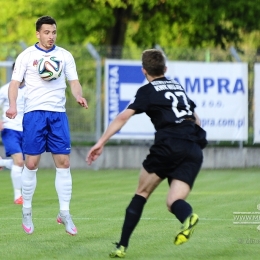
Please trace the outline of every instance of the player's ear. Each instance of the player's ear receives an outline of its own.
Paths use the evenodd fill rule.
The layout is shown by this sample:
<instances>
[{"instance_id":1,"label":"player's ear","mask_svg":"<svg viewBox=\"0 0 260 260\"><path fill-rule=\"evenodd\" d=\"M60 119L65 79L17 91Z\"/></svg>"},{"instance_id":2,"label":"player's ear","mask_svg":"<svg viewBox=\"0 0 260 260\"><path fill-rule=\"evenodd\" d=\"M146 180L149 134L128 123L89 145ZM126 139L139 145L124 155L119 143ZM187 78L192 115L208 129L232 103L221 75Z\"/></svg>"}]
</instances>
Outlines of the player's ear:
<instances>
[{"instance_id":1,"label":"player's ear","mask_svg":"<svg viewBox=\"0 0 260 260\"><path fill-rule=\"evenodd\" d=\"M40 38L39 31L36 31L36 37L39 39Z\"/></svg>"},{"instance_id":2,"label":"player's ear","mask_svg":"<svg viewBox=\"0 0 260 260\"><path fill-rule=\"evenodd\" d=\"M165 65L164 72L165 74L167 70L167 67Z\"/></svg>"},{"instance_id":3,"label":"player's ear","mask_svg":"<svg viewBox=\"0 0 260 260\"><path fill-rule=\"evenodd\" d=\"M142 73L146 76L147 75L147 71L142 67Z\"/></svg>"}]
</instances>

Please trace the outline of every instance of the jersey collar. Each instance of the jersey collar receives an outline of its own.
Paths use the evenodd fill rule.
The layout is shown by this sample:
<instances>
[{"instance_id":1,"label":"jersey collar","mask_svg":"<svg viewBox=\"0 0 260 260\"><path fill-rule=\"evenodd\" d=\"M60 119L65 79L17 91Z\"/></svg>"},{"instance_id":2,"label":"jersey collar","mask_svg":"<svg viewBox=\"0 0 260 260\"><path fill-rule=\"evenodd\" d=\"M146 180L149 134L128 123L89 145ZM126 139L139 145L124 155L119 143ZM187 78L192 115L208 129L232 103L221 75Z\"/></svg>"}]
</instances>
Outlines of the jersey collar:
<instances>
[{"instance_id":1,"label":"jersey collar","mask_svg":"<svg viewBox=\"0 0 260 260\"><path fill-rule=\"evenodd\" d=\"M157 81L168 80L165 76L161 76L163 77L157 78L151 81Z\"/></svg>"},{"instance_id":2,"label":"jersey collar","mask_svg":"<svg viewBox=\"0 0 260 260\"><path fill-rule=\"evenodd\" d=\"M52 48L48 50L44 50L42 49L36 44L40 43L39 42L35 43L35 46L37 49L46 53L53 51L56 47L56 45L52 45L54 46Z\"/></svg>"}]
</instances>

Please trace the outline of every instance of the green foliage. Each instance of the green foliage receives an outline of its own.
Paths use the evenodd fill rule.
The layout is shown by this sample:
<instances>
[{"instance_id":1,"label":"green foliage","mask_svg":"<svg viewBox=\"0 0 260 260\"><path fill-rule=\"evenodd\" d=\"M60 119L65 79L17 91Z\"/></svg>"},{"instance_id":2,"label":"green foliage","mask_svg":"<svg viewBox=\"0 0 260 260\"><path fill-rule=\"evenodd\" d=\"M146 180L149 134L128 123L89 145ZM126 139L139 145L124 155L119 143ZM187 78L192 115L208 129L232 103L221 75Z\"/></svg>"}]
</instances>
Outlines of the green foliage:
<instances>
[{"instance_id":1,"label":"green foliage","mask_svg":"<svg viewBox=\"0 0 260 260\"><path fill-rule=\"evenodd\" d=\"M65 44L85 44L89 42L95 45L124 46L143 46L152 47L156 44L168 47L217 47L226 48L230 45L242 46L243 39L246 43L251 32L257 38L252 42L254 48L258 47L260 38L259 34L260 20L256 18L260 12L260 5L256 4L255 0L233 0L229 1L195 0L186 1L176 0L95 0L47 0L43 1L29 0L22 0L10 1L0 0L0 13L1 17L0 24L0 43L7 43L24 42L28 45L35 43L34 24L39 16L49 14L58 20L58 42Z\"/></svg>"},{"instance_id":2,"label":"green foliage","mask_svg":"<svg viewBox=\"0 0 260 260\"><path fill-rule=\"evenodd\" d=\"M106 30L112 25L114 21L113 16L113 11L100 3L93 1L86 0L76 1L66 0L64 1L55 1L55 9L54 7L55 16L59 24L59 28L60 38L63 43L67 43L74 44L92 42L93 44L97 44L104 43L105 30Z\"/></svg>"},{"instance_id":3,"label":"green foliage","mask_svg":"<svg viewBox=\"0 0 260 260\"><path fill-rule=\"evenodd\" d=\"M0 15L1 19L0 21L0 25L2 29L0 35L1 43L9 43L24 42L29 45L35 43L35 22L37 18L43 15L53 15L52 8L53 1L51 0L37 1L39 0L22 0L10 1L0 0Z\"/></svg>"}]
</instances>

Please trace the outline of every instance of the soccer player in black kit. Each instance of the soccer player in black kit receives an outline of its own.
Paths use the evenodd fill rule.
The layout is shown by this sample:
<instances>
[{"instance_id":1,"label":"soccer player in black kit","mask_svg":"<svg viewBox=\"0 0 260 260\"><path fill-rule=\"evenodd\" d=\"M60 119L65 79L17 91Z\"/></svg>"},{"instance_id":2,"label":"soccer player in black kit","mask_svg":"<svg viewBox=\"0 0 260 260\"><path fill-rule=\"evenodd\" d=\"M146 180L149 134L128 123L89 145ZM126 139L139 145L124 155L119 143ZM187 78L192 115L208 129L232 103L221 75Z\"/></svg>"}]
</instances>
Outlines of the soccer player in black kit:
<instances>
[{"instance_id":1,"label":"soccer player in black kit","mask_svg":"<svg viewBox=\"0 0 260 260\"><path fill-rule=\"evenodd\" d=\"M96 160L103 150L104 145L109 139L113 135L122 128L129 118L135 114L146 113L150 118L156 130L154 143L150 148L150 152L144 161L140 174L138 186L134 196L126 209L125 217L122 229L121 237L115 248L109 255L112 258L121 258L125 257L130 237L141 217L144 206L148 198L158 185L166 178L169 184L169 191L167 197L167 208L182 224L181 228L174 238L174 244L179 245L185 243L190 238L199 219L197 214L193 213L191 205L185 201L194 183L196 177L201 167L203 159L202 149L207 145L206 133L200 126L200 121L194 110L196 106L193 101L188 98L183 87L177 82L167 79L164 75L166 71L166 60L164 55L161 51L154 49L147 49L142 54L142 70L149 83L139 88L133 101L130 105L113 120L99 140L90 150L86 159L89 165Z\"/></svg>"}]
</instances>

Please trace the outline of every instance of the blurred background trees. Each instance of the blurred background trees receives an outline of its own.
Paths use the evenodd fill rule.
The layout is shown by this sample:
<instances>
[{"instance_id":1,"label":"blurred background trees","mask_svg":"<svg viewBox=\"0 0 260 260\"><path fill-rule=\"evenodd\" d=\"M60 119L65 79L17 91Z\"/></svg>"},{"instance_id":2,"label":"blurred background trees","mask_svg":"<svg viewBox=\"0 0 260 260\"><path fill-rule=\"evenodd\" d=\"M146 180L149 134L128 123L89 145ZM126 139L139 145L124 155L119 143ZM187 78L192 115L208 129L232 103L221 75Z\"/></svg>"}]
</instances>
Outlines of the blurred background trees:
<instances>
[{"instance_id":1,"label":"blurred background trees","mask_svg":"<svg viewBox=\"0 0 260 260\"><path fill-rule=\"evenodd\" d=\"M212 47L225 49L232 45L239 49L248 48L258 49L260 40L260 22L258 18L260 11L260 5L254 0L191 0L187 1L177 0L61 0L22 0L10 1L0 0L0 27L0 43L8 43L23 42L29 45L35 43L35 21L39 16L46 15L53 16L58 22L58 43L67 44L85 44L90 41L94 46L106 45L110 47L109 57L120 57L122 53L113 51L118 47L126 47L135 46L152 47L156 44L167 47L184 47L199 48Z\"/></svg>"}]
</instances>

